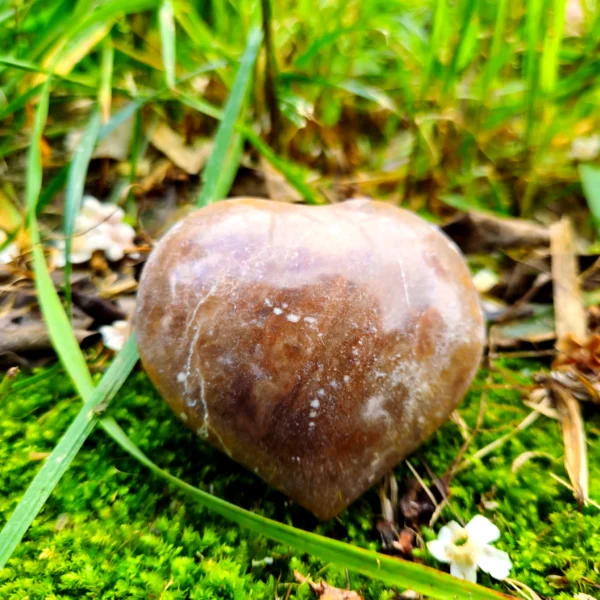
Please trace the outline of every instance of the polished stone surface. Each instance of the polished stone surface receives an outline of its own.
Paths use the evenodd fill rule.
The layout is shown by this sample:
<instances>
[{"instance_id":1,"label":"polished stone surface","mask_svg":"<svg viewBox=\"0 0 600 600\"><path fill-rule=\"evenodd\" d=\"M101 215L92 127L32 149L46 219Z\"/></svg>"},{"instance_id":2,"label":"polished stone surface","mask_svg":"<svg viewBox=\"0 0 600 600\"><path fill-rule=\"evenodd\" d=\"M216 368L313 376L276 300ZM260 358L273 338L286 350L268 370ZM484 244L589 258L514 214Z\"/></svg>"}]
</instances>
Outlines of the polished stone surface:
<instances>
[{"instance_id":1,"label":"polished stone surface","mask_svg":"<svg viewBox=\"0 0 600 600\"><path fill-rule=\"evenodd\" d=\"M356 200L325 207L298 206L255 199L224 201L199 210L175 225L154 249L141 278L136 315L137 338L144 367L162 395L187 426L322 519L333 517L436 431L458 404L477 370L483 348L484 328L478 297L461 253L441 232L412 213L375 201Z\"/></svg>"}]
</instances>

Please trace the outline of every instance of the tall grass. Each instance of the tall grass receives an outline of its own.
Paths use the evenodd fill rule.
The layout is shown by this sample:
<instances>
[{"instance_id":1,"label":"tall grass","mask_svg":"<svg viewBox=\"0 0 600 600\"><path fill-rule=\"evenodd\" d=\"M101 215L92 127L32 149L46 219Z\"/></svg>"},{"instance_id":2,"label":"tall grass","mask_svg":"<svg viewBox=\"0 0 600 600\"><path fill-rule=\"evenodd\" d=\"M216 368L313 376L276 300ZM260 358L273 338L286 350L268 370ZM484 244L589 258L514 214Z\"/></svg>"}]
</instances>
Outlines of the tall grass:
<instances>
[{"instance_id":1,"label":"tall grass","mask_svg":"<svg viewBox=\"0 0 600 600\"><path fill-rule=\"evenodd\" d=\"M271 55L259 59L257 84L250 93L246 121L265 132L265 107L262 86L266 66L276 56L278 71L264 93L275 90L286 133L275 154L285 162L288 152L312 168L315 156L336 153L346 137L356 138L366 168L401 133L412 132L415 147L409 167L398 170L398 185L434 178L440 195L451 193L495 207L499 181L504 187L503 208L509 212L529 211L545 199L538 191L541 184L556 185L578 180L577 170L563 153L564 174L540 170L538 150L543 136L575 132L577 123L594 111L600 74L593 55L600 39L600 22L595 1L589 5L580 36L565 37L565 0L530 0L522 6L503 0L493 3L470 0L412 3L407 0L325 1L316 10L288 1L274 3L270 23ZM5 15L1 35L10 51L0 55L0 109L6 145L0 143L0 155L7 156L26 146L27 103L35 99L35 86L61 50L61 56L50 71L56 74L53 98L65 93L84 97L97 87L96 69L103 72L101 102L104 118L109 96L119 100L133 93L128 82L134 81L140 97L155 95L165 82L170 91L151 101L155 104L180 103L183 95L203 100L187 83L174 88L175 72L191 72L195 65L222 59L227 64L216 68L214 77L230 90L234 82L232 67L241 57L259 0L244 0L236 3L208 2L200 10L193 2L164 0L104 1L89 13L81 0L73 10L35 0ZM444 174L451 163L453 171L477 171L467 195L460 182ZM343 122L345 114L358 114L351 128ZM445 126L438 116L446 115L459 125ZM385 116L373 125L371 113L382 110ZM335 174L334 166L327 166L325 176ZM426 120L430 123L426 132L418 125ZM132 14L138 15L133 27Z\"/></svg>"}]
</instances>

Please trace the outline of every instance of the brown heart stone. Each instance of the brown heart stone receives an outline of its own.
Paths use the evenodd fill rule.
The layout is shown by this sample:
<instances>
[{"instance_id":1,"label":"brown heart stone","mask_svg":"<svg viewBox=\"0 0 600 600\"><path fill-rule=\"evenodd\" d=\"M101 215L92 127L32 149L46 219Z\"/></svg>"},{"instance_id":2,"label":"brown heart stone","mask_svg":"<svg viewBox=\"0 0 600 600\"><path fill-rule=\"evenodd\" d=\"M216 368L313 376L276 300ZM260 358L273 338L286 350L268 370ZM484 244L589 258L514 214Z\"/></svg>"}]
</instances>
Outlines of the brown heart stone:
<instances>
[{"instance_id":1,"label":"brown heart stone","mask_svg":"<svg viewBox=\"0 0 600 600\"><path fill-rule=\"evenodd\" d=\"M172 228L153 251L141 278L136 311L137 338L143 364L160 393L188 427L322 519L333 517L415 449L444 422L460 401L475 374L482 353L484 327L478 297L461 253L439 230L409 212L376 201L356 200L325 207L298 206L255 199L241 199L217 203L192 214Z\"/></svg>"}]
</instances>

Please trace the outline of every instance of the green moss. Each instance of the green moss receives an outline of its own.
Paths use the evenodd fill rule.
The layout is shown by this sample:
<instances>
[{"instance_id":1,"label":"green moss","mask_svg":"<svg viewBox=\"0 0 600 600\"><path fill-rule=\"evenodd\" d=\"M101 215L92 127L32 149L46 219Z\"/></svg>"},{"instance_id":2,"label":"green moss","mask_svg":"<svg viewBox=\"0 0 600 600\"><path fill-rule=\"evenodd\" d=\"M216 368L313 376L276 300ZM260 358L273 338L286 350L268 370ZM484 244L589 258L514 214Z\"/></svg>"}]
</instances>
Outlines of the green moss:
<instances>
[{"instance_id":1,"label":"green moss","mask_svg":"<svg viewBox=\"0 0 600 600\"><path fill-rule=\"evenodd\" d=\"M293 569L314 575L326 567L322 574L331 584L346 587L346 572L237 528L155 478L98 430L91 436L4 570L0 571L0 599L105 598L228 599L284 597L291 585L293 598L310 598L309 590L294 583ZM451 485L453 508L466 520L481 512L498 524L503 536L497 545L509 553L515 565L512 576L546 597L569 598L578 590L592 594L600 582L600 512L592 506L579 511L571 492L549 476L550 471L566 479L562 459L562 442L557 423L543 417L491 455L458 474ZM338 519L322 525L272 489L188 432L172 415L140 371L130 378L110 411L140 448L162 466L193 484L263 515L373 549L381 549L375 525L378 518L378 500L375 491L368 492ZM40 464L33 453L49 452L76 413L80 403L63 373L53 373L31 385L17 390L0 406L0 490L0 513L2 521L9 516ZM517 392L506 389L486 389L486 409L482 432L470 447L470 453L514 428L528 413ZM426 444L412 462L422 472L420 457L439 475L452 463L463 441L456 426L449 422ZM600 418L588 414L587 424L592 498L600 498L598 483ZM475 425L487 374L481 373L459 412L470 427ZM351 575L352 587L371 599L390 599L395 594L380 583ZM513 461L527 451L545 452L550 456L533 458L513 473ZM507 365L523 383L531 383L522 363ZM482 575L482 583L506 589ZM435 531L424 529L425 539L435 538ZM419 554L430 564L436 564L424 551ZM271 556L273 563L251 564ZM406 475L404 467L398 467L399 481ZM453 514L447 509L442 518L450 520ZM494 376L495 383L507 383Z\"/></svg>"}]
</instances>

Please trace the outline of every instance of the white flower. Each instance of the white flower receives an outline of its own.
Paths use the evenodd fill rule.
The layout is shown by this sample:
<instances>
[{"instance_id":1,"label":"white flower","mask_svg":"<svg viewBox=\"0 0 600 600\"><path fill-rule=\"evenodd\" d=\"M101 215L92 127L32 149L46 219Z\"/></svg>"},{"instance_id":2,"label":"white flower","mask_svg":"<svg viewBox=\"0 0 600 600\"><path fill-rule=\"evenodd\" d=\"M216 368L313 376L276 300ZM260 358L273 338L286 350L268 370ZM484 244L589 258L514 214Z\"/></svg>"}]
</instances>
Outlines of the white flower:
<instances>
[{"instance_id":1,"label":"white flower","mask_svg":"<svg viewBox=\"0 0 600 600\"><path fill-rule=\"evenodd\" d=\"M512 564L507 553L492 547L490 543L496 541L500 535L499 529L485 517L477 514L464 528L453 520L439 531L438 539L427 543L428 550L439 562L450 563L450 571L452 575L476 583L476 571L478 567L496 579L501 580L506 578L509 574Z\"/></svg>"},{"instance_id":2,"label":"white flower","mask_svg":"<svg viewBox=\"0 0 600 600\"><path fill-rule=\"evenodd\" d=\"M7 264L11 263L14 259L18 257L20 253L17 246L14 242L9 244L2 250L0 250L0 264ZM6 241L8 237L5 231L0 229L0 248Z\"/></svg>"},{"instance_id":3,"label":"white flower","mask_svg":"<svg viewBox=\"0 0 600 600\"><path fill-rule=\"evenodd\" d=\"M99 328L99 331L102 336L104 345L108 348L115 351L121 350L129 335L130 328L128 322L124 320L118 320L109 325L103 326Z\"/></svg>"},{"instance_id":4,"label":"white flower","mask_svg":"<svg viewBox=\"0 0 600 600\"><path fill-rule=\"evenodd\" d=\"M490 269L485 268L478 271L473 277L473 282L478 292L483 293L489 292L493 288L499 283L500 279L499 275Z\"/></svg>"},{"instance_id":5,"label":"white flower","mask_svg":"<svg viewBox=\"0 0 600 600\"><path fill-rule=\"evenodd\" d=\"M101 250L110 261L119 261L134 244L135 230L129 225L123 222L124 214L123 210L116 205L102 203L92 196L85 196L82 203L82 207L75 224L75 230L71 245L71 262L77 264L90 260L94 251ZM65 243L62 239L58 244L59 254L55 262L58 267L65 267L65 257L64 253Z\"/></svg>"},{"instance_id":6,"label":"white flower","mask_svg":"<svg viewBox=\"0 0 600 600\"><path fill-rule=\"evenodd\" d=\"M574 160L587 161L595 159L600 152L600 135L596 134L586 137L579 137L574 139L569 153L569 157Z\"/></svg>"}]
</instances>

